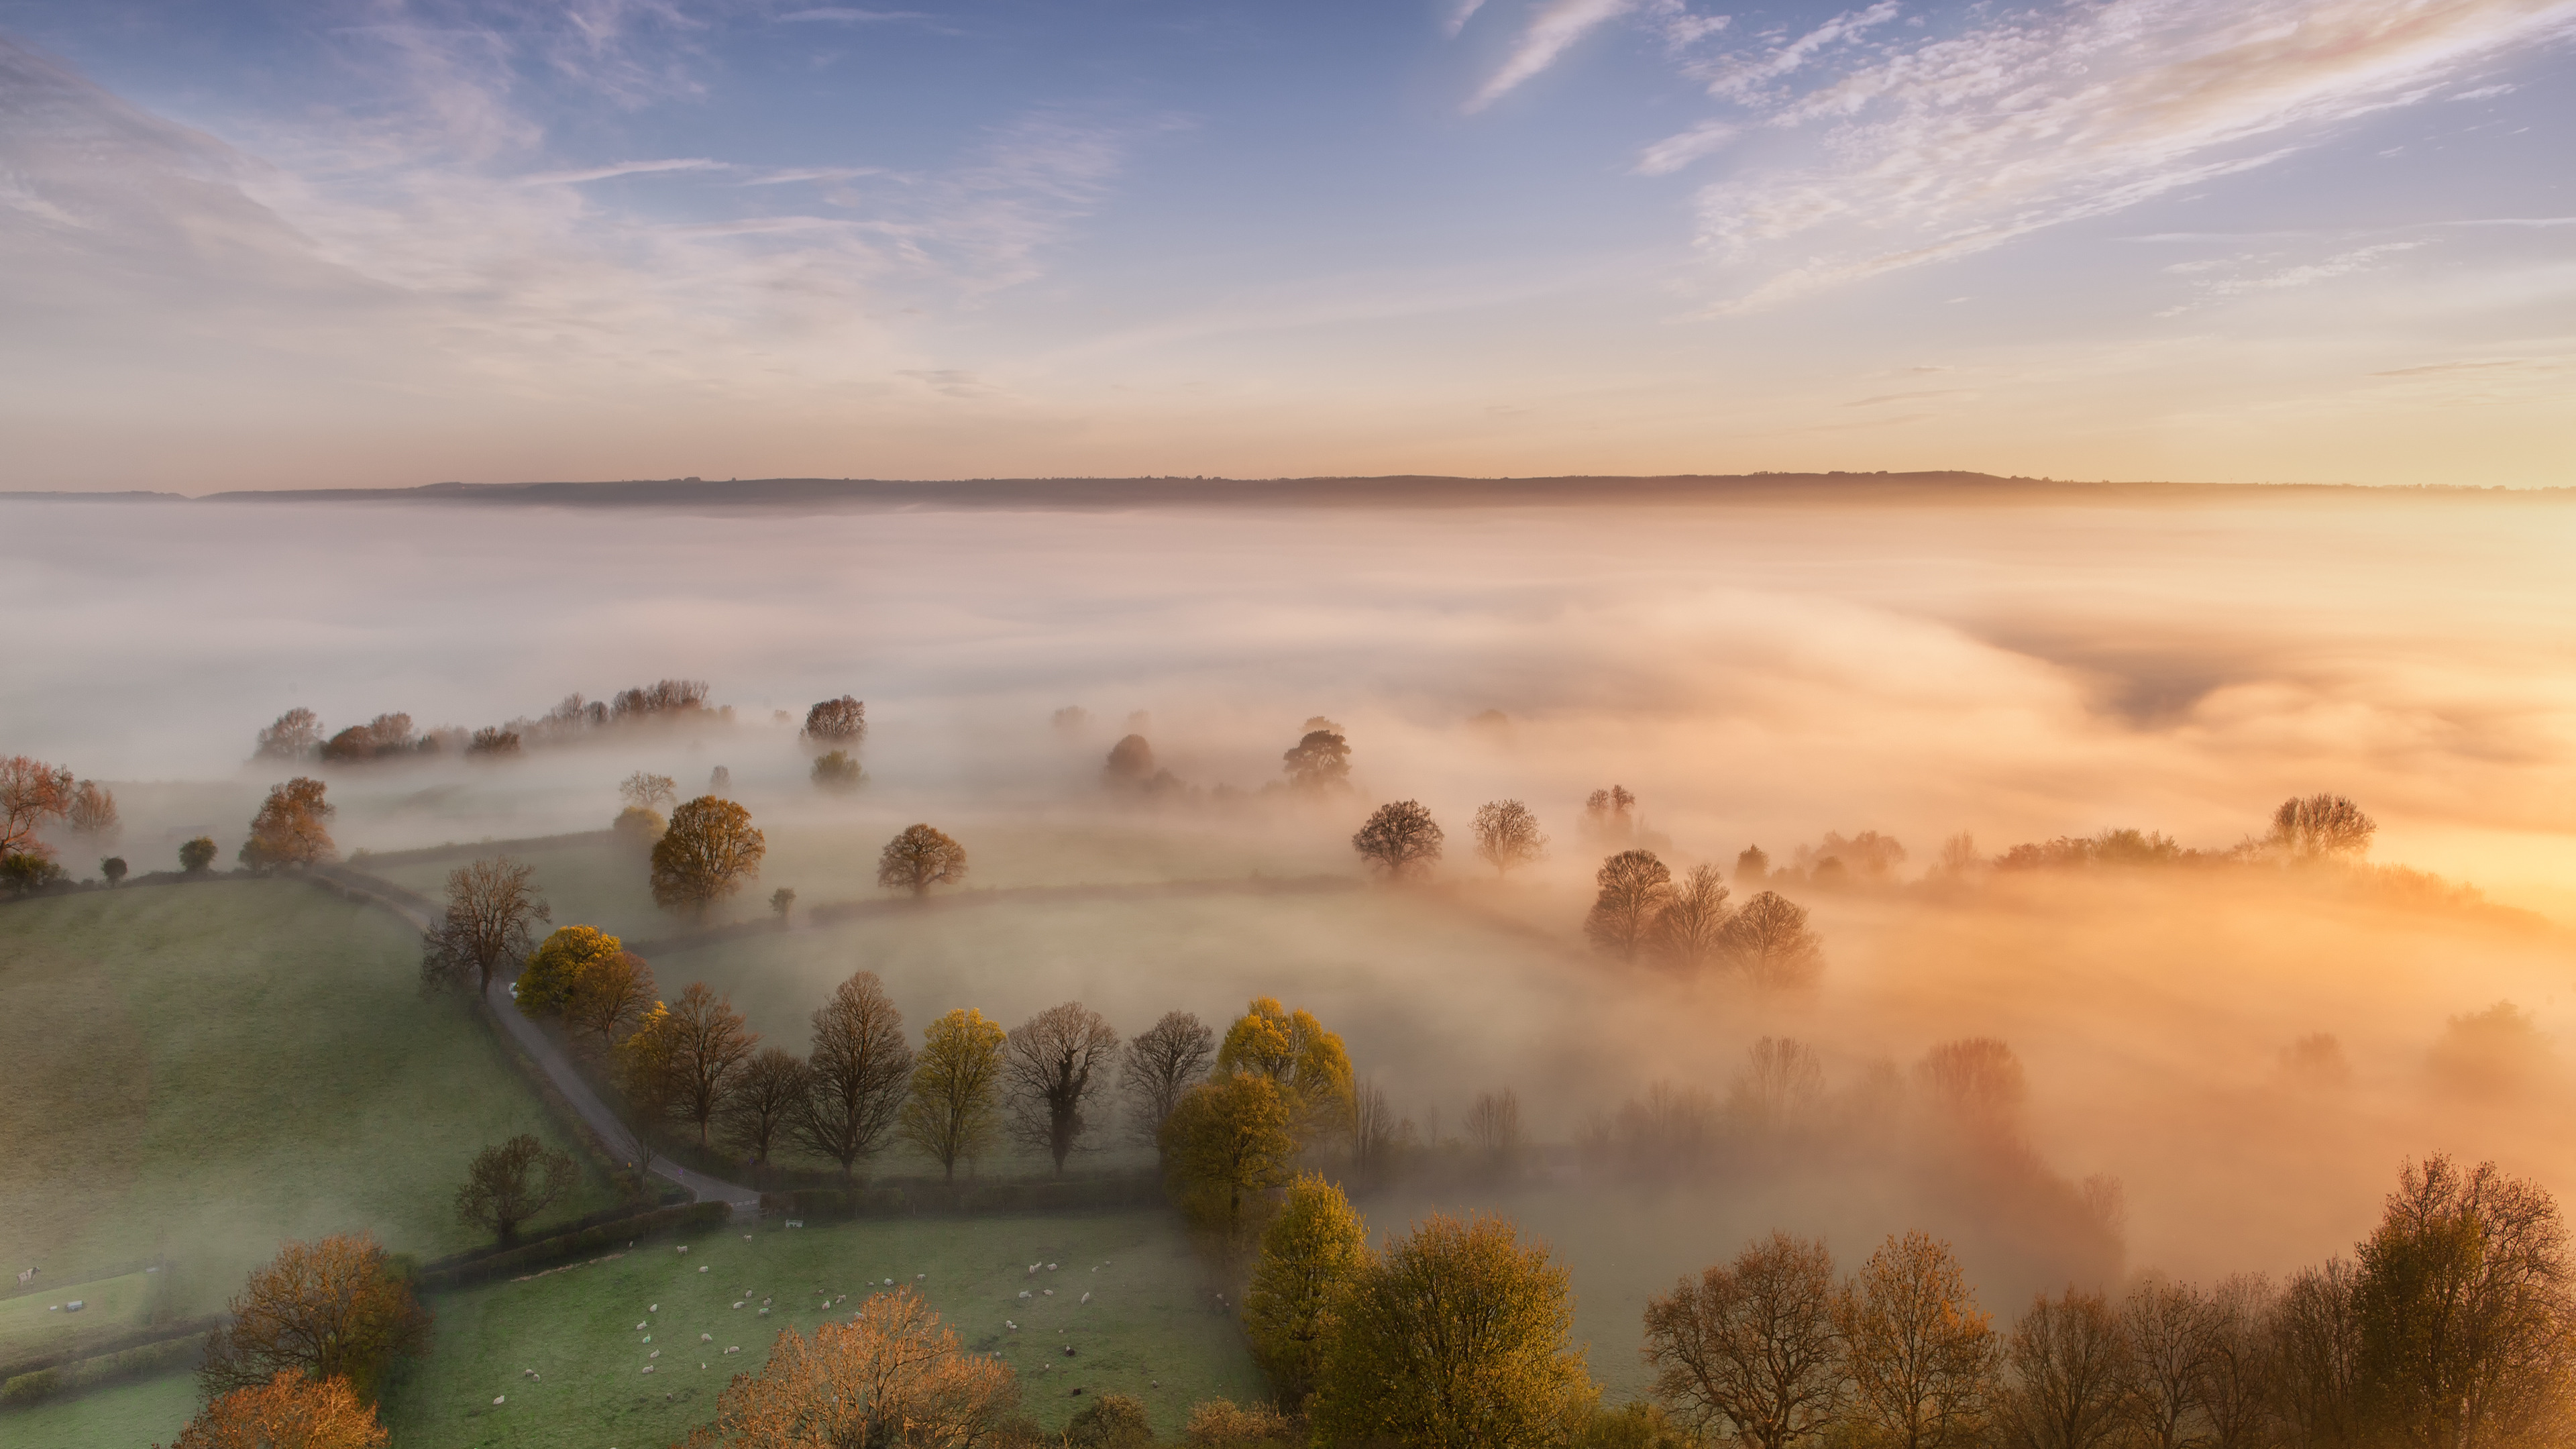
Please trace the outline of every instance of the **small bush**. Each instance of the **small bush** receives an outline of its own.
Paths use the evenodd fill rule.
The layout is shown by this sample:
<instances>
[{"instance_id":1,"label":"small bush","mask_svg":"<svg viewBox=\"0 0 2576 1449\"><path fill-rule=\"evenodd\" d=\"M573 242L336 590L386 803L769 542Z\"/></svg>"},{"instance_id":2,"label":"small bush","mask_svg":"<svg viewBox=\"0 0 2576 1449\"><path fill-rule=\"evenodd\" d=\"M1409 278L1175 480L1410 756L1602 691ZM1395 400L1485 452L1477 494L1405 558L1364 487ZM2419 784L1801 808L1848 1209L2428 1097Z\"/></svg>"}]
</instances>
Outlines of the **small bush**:
<instances>
[{"instance_id":1,"label":"small bush","mask_svg":"<svg viewBox=\"0 0 2576 1449\"><path fill-rule=\"evenodd\" d=\"M1264 1404L1241 1408L1226 1399L1200 1403L1192 1407L1183 1432L1191 1449L1234 1449L1240 1446L1292 1443L1303 1438L1302 1425Z\"/></svg>"},{"instance_id":2,"label":"small bush","mask_svg":"<svg viewBox=\"0 0 2576 1449\"><path fill-rule=\"evenodd\" d=\"M1141 1449L1152 1442L1152 1430L1144 1404L1133 1396L1112 1393L1102 1395L1072 1417L1064 1432L1064 1442L1068 1449Z\"/></svg>"}]
</instances>

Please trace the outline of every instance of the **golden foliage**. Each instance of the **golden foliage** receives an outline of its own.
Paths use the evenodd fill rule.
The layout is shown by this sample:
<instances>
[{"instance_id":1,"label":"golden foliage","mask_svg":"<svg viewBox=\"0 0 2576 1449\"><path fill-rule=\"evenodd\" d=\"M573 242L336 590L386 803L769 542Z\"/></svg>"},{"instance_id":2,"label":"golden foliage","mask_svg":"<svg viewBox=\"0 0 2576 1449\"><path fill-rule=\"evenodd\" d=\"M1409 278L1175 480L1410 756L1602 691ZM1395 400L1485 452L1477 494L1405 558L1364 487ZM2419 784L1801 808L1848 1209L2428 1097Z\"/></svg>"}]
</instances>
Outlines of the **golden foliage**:
<instances>
[{"instance_id":1,"label":"golden foliage","mask_svg":"<svg viewBox=\"0 0 2576 1449\"><path fill-rule=\"evenodd\" d=\"M689 1449L819 1449L823 1446L917 1446L921 1449L969 1449L992 1440L1019 1397L1012 1371L991 1357L964 1352L956 1333L944 1325L914 1290L904 1287L869 1298L848 1322L819 1324L810 1338L792 1329L780 1333L760 1374L737 1376L719 1397L717 1422L690 1435Z\"/></svg>"},{"instance_id":2,"label":"golden foliage","mask_svg":"<svg viewBox=\"0 0 2576 1449\"><path fill-rule=\"evenodd\" d=\"M335 854L335 844L322 823L337 811L325 798L326 786L322 781L300 776L272 788L254 818L249 835L238 855L243 864L258 870L289 864L310 866Z\"/></svg>"},{"instance_id":3,"label":"golden foliage","mask_svg":"<svg viewBox=\"0 0 2576 1449\"><path fill-rule=\"evenodd\" d=\"M752 826L750 813L740 805L708 794L678 806L651 853L650 888L657 906L701 915L712 903L739 890L743 883L757 874L766 849L763 833Z\"/></svg>"},{"instance_id":4,"label":"golden foliage","mask_svg":"<svg viewBox=\"0 0 2576 1449\"><path fill-rule=\"evenodd\" d=\"M622 954L621 939L591 926L576 924L555 929L528 957L516 984L515 1000L520 1012L534 1019L563 1012L582 974L594 965Z\"/></svg>"},{"instance_id":5,"label":"golden foliage","mask_svg":"<svg viewBox=\"0 0 2576 1449\"><path fill-rule=\"evenodd\" d=\"M1246 1335L1284 1405L1299 1406L1312 1390L1322 1355L1338 1325L1340 1299L1369 1260L1365 1223L1339 1188L1316 1173L1305 1173L1290 1184L1281 1210L1264 1234L1261 1254L1243 1303Z\"/></svg>"},{"instance_id":6,"label":"golden foliage","mask_svg":"<svg viewBox=\"0 0 2576 1449\"><path fill-rule=\"evenodd\" d=\"M1354 1073L1343 1041L1302 1008L1291 1012L1273 997L1253 998L1244 1014L1230 1027L1219 1048L1216 1069L1219 1074L1251 1073L1266 1077L1278 1087L1296 1130L1308 1139L1347 1124L1353 1099Z\"/></svg>"},{"instance_id":7,"label":"golden foliage","mask_svg":"<svg viewBox=\"0 0 2576 1449\"><path fill-rule=\"evenodd\" d=\"M361 1400L372 1401L378 1376L393 1357L425 1352L430 1320L371 1233L330 1235L312 1243L286 1241L275 1259L255 1271L227 1305L230 1321L210 1332L200 1382L211 1395L258 1387L283 1371L345 1380Z\"/></svg>"},{"instance_id":8,"label":"golden foliage","mask_svg":"<svg viewBox=\"0 0 2576 1449\"><path fill-rule=\"evenodd\" d=\"M949 1012L925 1028L925 1043L915 1062L910 1091L898 1120L898 1137L941 1163L945 1177L952 1182L957 1161L976 1158L990 1147L998 1130L1005 1030L972 1007Z\"/></svg>"},{"instance_id":9,"label":"golden foliage","mask_svg":"<svg viewBox=\"0 0 2576 1449\"><path fill-rule=\"evenodd\" d=\"M1288 1103L1278 1086L1266 1075L1241 1072L1221 1074L1187 1092L1164 1123L1159 1140L1173 1194L1193 1217L1234 1237L1243 1229L1247 1203L1283 1181L1297 1150Z\"/></svg>"},{"instance_id":10,"label":"golden foliage","mask_svg":"<svg viewBox=\"0 0 2576 1449\"><path fill-rule=\"evenodd\" d=\"M361 1401L343 1378L310 1379L291 1371L280 1371L264 1383L227 1392L206 1405L178 1436L172 1449L382 1449L389 1441L389 1432L378 1423L373 1408Z\"/></svg>"},{"instance_id":11,"label":"golden foliage","mask_svg":"<svg viewBox=\"0 0 2576 1449\"><path fill-rule=\"evenodd\" d=\"M1465 1221L1434 1214L1405 1239L1391 1240L1346 1296L1311 1411L1318 1440L1327 1443L1389 1441L1430 1449L1523 1449L1567 1444L1586 1422L1599 1394L1571 1340L1569 1276L1541 1246L1522 1247L1510 1222L1492 1217Z\"/></svg>"}]
</instances>

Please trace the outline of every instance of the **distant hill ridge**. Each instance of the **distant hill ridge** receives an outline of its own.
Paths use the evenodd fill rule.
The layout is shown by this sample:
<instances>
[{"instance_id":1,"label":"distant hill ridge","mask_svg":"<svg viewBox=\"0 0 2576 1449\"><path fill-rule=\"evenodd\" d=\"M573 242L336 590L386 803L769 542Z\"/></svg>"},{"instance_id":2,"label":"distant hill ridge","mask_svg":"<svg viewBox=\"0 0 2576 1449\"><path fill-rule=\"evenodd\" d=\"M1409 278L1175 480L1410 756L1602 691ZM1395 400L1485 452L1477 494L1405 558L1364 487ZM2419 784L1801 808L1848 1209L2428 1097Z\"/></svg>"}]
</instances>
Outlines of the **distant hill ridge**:
<instances>
[{"instance_id":1,"label":"distant hill ridge","mask_svg":"<svg viewBox=\"0 0 2576 1449\"><path fill-rule=\"evenodd\" d=\"M1947 471L1494 478L1412 475L1254 479L1157 477L930 480L779 478L712 481L696 478L576 482L440 483L416 487L226 491L191 499L171 493L0 493L0 498L237 503L316 503L710 509L747 512L906 509L1112 509L1170 507L1457 507L1462 506L1741 503L1792 504L1922 502L2005 504L2083 504L2245 501L2293 496L2323 498L2522 497L2576 494L2576 489L2515 490L2458 486L2398 487L2339 484L2235 484L2145 481L2086 482Z\"/></svg>"}]
</instances>

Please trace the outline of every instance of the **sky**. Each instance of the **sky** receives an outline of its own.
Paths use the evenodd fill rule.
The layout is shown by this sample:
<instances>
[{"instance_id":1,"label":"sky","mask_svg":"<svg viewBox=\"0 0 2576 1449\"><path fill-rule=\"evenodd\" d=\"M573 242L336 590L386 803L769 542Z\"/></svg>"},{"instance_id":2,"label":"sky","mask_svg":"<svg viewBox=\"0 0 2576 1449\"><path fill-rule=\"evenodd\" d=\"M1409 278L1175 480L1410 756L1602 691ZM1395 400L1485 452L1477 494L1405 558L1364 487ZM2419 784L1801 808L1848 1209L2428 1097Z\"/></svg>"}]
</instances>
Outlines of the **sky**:
<instances>
[{"instance_id":1,"label":"sky","mask_svg":"<svg viewBox=\"0 0 2576 1449\"><path fill-rule=\"evenodd\" d=\"M177 491L569 478L1638 473L1965 468L2038 476L2536 486L2576 479L2576 0L2133 0L1736 6L1705 0L1378 0L1374 3L844 6L781 2L0 3L0 488Z\"/></svg>"}]
</instances>

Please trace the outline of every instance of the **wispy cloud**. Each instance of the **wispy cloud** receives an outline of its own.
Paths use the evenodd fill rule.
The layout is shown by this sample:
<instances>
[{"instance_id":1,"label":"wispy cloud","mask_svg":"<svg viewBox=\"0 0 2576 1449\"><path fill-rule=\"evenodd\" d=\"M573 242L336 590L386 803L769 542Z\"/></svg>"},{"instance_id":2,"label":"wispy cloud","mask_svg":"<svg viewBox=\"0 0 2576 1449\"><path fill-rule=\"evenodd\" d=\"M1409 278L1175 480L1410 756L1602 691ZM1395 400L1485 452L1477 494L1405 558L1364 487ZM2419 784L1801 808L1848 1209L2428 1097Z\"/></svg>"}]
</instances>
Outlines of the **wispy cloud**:
<instances>
[{"instance_id":1,"label":"wispy cloud","mask_svg":"<svg viewBox=\"0 0 2576 1449\"><path fill-rule=\"evenodd\" d=\"M1478 111L1546 70L1583 36L1636 8L1636 0L1547 0L1531 19L1509 58L1467 104L1467 111Z\"/></svg>"},{"instance_id":2,"label":"wispy cloud","mask_svg":"<svg viewBox=\"0 0 2576 1449\"><path fill-rule=\"evenodd\" d=\"M594 167L532 174L518 178L521 185L573 184L633 175L718 169L724 164L707 158L689 158L624 162Z\"/></svg>"},{"instance_id":3,"label":"wispy cloud","mask_svg":"<svg viewBox=\"0 0 2576 1449\"><path fill-rule=\"evenodd\" d=\"M933 18L925 12L872 10L847 7L817 7L782 14L774 18L782 22L829 22L851 24L867 24L929 20Z\"/></svg>"},{"instance_id":4,"label":"wispy cloud","mask_svg":"<svg viewBox=\"0 0 2576 1449\"><path fill-rule=\"evenodd\" d=\"M1726 121L1708 121L1644 148L1634 169L1641 175L1663 175L1679 170L1725 146L1740 134L1742 127Z\"/></svg>"},{"instance_id":5,"label":"wispy cloud","mask_svg":"<svg viewBox=\"0 0 2576 1449\"><path fill-rule=\"evenodd\" d=\"M1445 31L1453 37L1461 33L1466 25L1483 6L1486 0L1456 0L1444 24Z\"/></svg>"},{"instance_id":6,"label":"wispy cloud","mask_svg":"<svg viewBox=\"0 0 2576 1449\"><path fill-rule=\"evenodd\" d=\"M2512 48L2560 39L2576 26L2576 0L2424 0L2398 7L2375 0L2108 0L2013 13L1951 34L1914 38L1883 29L1899 15L1893 2L1847 12L1809 30L1692 58L1686 68L1745 125L1810 138L1807 161L1746 169L1700 192L1698 239L1712 256L1755 273L1724 310L1742 310L1993 247L2038 231L2113 212L2294 156L2374 111L2418 104ZM1704 127L1649 149L1638 170L1688 164ZM1798 255L1782 264L1772 254L1790 246Z\"/></svg>"},{"instance_id":7,"label":"wispy cloud","mask_svg":"<svg viewBox=\"0 0 2576 1449\"><path fill-rule=\"evenodd\" d=\"M2397 241L2354 248L2314 261L2282 266L2267 258L2214 259L2176 264L2165 269L2170 273L2195 277L2201 302L2299 288L2375 269L2395 255L2425 246L2422 241ZM2165 309L2160 315L2173 316L2191 310L2196 302Z\"/></svg>"}]
</instances>

